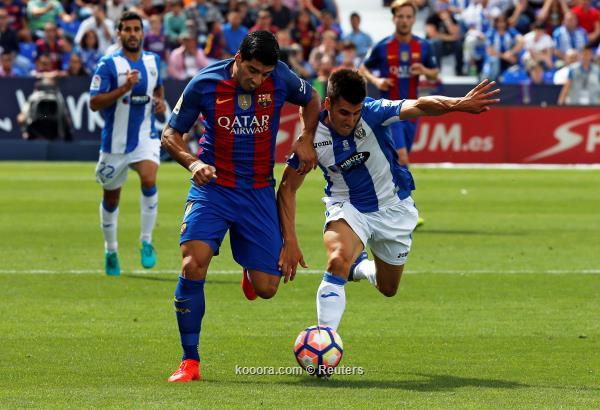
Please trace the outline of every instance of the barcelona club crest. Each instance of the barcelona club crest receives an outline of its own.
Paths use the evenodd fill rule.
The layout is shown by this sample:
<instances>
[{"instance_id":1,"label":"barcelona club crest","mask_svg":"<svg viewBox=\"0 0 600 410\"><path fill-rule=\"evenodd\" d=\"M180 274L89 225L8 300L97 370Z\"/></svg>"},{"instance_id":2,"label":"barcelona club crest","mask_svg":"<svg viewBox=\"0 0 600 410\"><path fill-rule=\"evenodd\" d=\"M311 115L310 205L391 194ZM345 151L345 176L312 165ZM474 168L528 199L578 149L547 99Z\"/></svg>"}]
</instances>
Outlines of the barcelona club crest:
<instances>
[{"instance_id":1,"label":"barcelona club crest","mask_svg":"<svg viewBox=\"0 0 600 410\"><path fill-rule=\"evenodd\" d=\"M400 57L401 61L406 62L410 61L409 60L409 53L407 51L403 51L400 53Z\"/></svg>"},{"instance_id":2,"label":"barcelona club crest","mask_svg":"<svg viewBox=\"0 0 600 410\"><path fill-rule=\"evenodd\" d=\"M252 100L250 95L248 94L242 94L238 95L237 100L238 105L241 109L246 110L250 108Z\"/></svg>"},{"instance_id":3,"label":"barcelona club crest","mask_svg":"<svg viewBox=\"0 0 600 410\"><path fill-rule=\"evenodd\" d=\"M261 107L265 108L271 105L272 102L270 94L260 94L259 93L257 102Z\"/></svg>"}]
</instances>

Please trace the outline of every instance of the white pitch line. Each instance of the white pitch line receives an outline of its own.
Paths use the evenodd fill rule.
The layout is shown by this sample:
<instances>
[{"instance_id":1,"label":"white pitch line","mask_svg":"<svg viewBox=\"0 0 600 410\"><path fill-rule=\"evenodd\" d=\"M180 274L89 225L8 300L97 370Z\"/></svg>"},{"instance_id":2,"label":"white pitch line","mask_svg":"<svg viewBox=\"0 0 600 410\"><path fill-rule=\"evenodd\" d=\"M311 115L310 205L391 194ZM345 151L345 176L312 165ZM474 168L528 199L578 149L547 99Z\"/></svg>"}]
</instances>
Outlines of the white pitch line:
<instances>
[{"instance_id":1,"label":"white pitch line","mask_svg":"<svg viewBox=\"0 0 600 410\"><path fill-rule=\"evenodd\" d=\"M438 169L481 169L510 170L600 170L600 164L527 164L505 163L496 163L498 164L489 163L411 163L411 167L415 168Z\"/></svg>"},{"instance_id":2,"label":"white pitch line","mask_svg":"<svg viewBox=\"0 0 600 410\"><path fill-rule=\"evenodd\" d=\"M600 269L596 269L554 270L556 269L546 270L478 270L480 269L464 270L457 269L455 270L414 270L408 269L405 274L442 274L459 275L482 274L546 274L553 275L582 274L593 275L600 274ZM64 270L29 270L7 269L0 269L0 274L39 275L97 275L104 274L103 270L86 269ZM130 271L124 270L123 275L132 274L154 275L161 274L178 274L177 270L144 270L139 269ZM209 270L209 275L237 275L241 274L241 269L237 270ZM324 270L307 269L298 270L298 274L322 274Z\"/></svg>"}]
</instances>

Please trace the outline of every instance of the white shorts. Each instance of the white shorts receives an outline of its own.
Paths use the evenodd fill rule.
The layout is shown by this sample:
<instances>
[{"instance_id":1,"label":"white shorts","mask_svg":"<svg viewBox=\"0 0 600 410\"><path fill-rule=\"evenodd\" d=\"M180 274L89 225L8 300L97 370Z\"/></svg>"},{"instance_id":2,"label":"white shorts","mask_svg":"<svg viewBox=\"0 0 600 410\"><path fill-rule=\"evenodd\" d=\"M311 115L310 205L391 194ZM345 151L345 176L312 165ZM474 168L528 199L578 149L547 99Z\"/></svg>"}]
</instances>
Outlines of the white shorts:
<instances>
[{"instance_id":1,"label":"white shorts","mask_svg":"<svg viewBox=\"0 0 600 410\"><path fill-rule=\"evenodd\" d=\"M412 242L412 235L418 220L418 211L412 198L409 197L390 207L373 212L363 213L359 211L348 201L340 202L327 198L323 198L326 205L326 214L325 229L330 222L341 219L345 220L361 240L364 246L368 245L373 253L385 263L398 266L406 263Z\"/></svg>"},{"instance_id":2,"label":"white shorts","mask_svg":"<svg viewBox=\"0 0 600 410\"><path fill-rule=\"evenodd\" d=\"M114 190L119 188L123 185L127 178L128 168L130 164L142 161L147 160L160 164L160 139L154 139L147 137L139 141L138 145L132 152L124 154L116 154L101 152L95 173L97 182L101 184L104 189L109 190Z\"/></svg>"}]
</instances>

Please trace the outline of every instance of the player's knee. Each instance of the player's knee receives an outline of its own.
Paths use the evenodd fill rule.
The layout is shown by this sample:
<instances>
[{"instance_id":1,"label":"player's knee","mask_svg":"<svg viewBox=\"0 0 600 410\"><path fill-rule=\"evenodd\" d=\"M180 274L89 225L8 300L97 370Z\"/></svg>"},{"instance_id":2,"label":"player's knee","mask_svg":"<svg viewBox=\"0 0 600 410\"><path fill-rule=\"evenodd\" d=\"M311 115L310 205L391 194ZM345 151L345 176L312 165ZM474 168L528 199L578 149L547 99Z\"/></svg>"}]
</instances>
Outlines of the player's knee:
<instances>
[{"instance_id":1,"label":"player's knee","mask_svg":"<svg viewBox=\"0 0 600 410\"><path fill-rule=\"evenodd\" d=\"M141 185L143 190L148 190L154 188L156 184L156 178L152 177L143 177L141 180Z\"/></svg>"},{"instance_id":2,"label":"player's knee","mask_svg":"<svg viewBox=\"0 0 600 410\"><path fill-rule=\"evenodd\" d=\"M190 255L183 258L182 267L182 272L183 276L187 279L196 280L202 280L206 277L207 266L201 263L198 259Z\"/></svg>"},{"instance_id":3,"label":"player's knee","mask_svg":"<svg viewBox=\"0 0 600 410\"><path fill-rule=\"evenodd\" d=\"M348 257L338 250L336 250L329 255L327 266L327 271L331 273L345 277L348 275L351 266L353 261Z\"/></svg>"},{"instance_id":4,"label":"player's knee","mask_svg":"<svg viewBox=\"0 0 600 410\"><path fill-rule=\"evenodd\" d=\"M259 284L253 284L255 292L257 296L263 299L269 299L275 296L276 292L277 294L278 287L276 284L270 283L263 283Z\"/></svg>"},{"instance_id":5,"label":"player's knee","mask_svg":"<svg viewBox=\"0 0 600 410\"><path fill-rule=\"evenodd\" d=\"M396 295L398 288L398 284L383 284L378 286L379 291L385 296L388 297L392 297Z\"/></svg>"}]
</instances>

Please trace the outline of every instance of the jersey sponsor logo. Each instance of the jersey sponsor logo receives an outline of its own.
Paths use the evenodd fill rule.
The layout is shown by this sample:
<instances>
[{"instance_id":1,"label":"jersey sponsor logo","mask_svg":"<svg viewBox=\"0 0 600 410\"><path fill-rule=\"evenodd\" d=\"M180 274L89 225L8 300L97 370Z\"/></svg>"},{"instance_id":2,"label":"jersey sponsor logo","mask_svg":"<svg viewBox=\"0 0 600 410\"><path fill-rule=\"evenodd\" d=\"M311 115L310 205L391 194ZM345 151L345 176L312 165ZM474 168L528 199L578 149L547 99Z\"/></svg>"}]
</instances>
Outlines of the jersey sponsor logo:
<instances>
[{"instance_id":1,"label":"jersey sponsor logo","mask_svg":"<svg viewBox=\"0 0 600 410\"><path fill-rule=\"evenodd\" d=\"M230 134L237 135L249 135L261 133L267 131L270 126L270 115L264 115L260 116L252 115L237 115L235 116L223 116L217 118L217 125L227 130Z\"/></svg>"},{"instance_id":2,"label":"jersey sponsor logo","mask_svg":"<svg viewBox=\"0 0 600 410\"><path fill-rule=\"evenodd\" d=\"M173 114L179 114L180 109L182 104L183 99L183 95L181 95L175 106L172 111Z\"/></svg>"},{"instance_id":3,"label":"jersey sponsor logo","mask_svg":"<svg viewBox=\"0 0 600 410\"><path fill-rule=\"evenodd\" d=\"M232 100L232 98L225 98L223 99L219 97L216 100L216 104L218 105L228 102Z\"/></svg>"},{"instance_id":4,"label":"jersey sponsor logo","mask_svg":"<svg viewBox=\"0 0 600 410\"><path fill-rule=\"evenodd\" d=\"M101 83L101 77L98 75L94 75L91 82L90 89L92 91L97 91L100 89Z\"/></svg>"},{"instance_id":5,"label":"jersey sponsor logo","mask_svg":"<svg viewBox=\"0 0 600 410\"><path fill-rule=\"evenodd\" d=\"M270 94L260 94L259 93L257 102L261 107L265 108L271 105L272 101L271 96Z\"/></svg>"},{"instance_id":6,"label":"jersey sponsor logo","mask_svg":"<svg viewBox=\"0 0 600 410\"><path fill-rule=\"evenodd\" d=\"M413 145L412 150L416 152L420 151L443 152L491 152L494 148L494 139L492 135L475 135L471 136L467 135L463 131L463 125L459 123L444 124L440 123L434 125L429 123L422 123L417 134Z\"/></svg>"},{"instance_id":7,"label":"jersey sponsor logo","mask_svg":"<svg viewBox=\"0 0 600 410\"><path fill-rule=\"evenodd\" d=\"M332 141L330 140L326 141L323 141L315 143L314 144L314 148L317 148L332 145Z\"/></svg>"},{"instance_id":8,"label":"jersey sponsor logo","mask_svg":"<svg viewBox=\"0 0 600 410\"><path fill-rule=\"evenodd\" d=\"M390 66L389 68L389 72L390 76L393 76L399 78L410 78L411 76L410 71L410 67L407 65L403 65L399 66Z\"/></svg>"},{"instance_id":9,"label":"jersey sponsor logo","mask_svg":"<svg viewBox=\"0 0 600 410\"><path fill-rule=\"evenodd\" d=\"M150 96L146 95L135 95L130 97L130 101L131 105L143 105L147 104L150 100Z\"/></svg>"},{"instance_id":10,"label":"jersey sponsor logo","mask_svg":"<svg viewBox=\"0 0 600 410\"><path fill-rule=\"evenodd\" d=\"M244 110L246 110L251 107L252 100L250 95L248 94L239 94L237 98L237 103L240 108ZM219 101L219 99L216 100Z\"/></svg>"},{"instance_id":11,"label":"jersey sponsor logo","mask_svg":"<svg viewBox=\"0 0 600 410\"><path fill-rule=\"evenodd\" d=\"M347 159L335 165L328 167L328 169L334 172L347 172L351 171L364 164L368 160L370 156L370 152L358 152Z\"/></svg>"}]
</instances>

